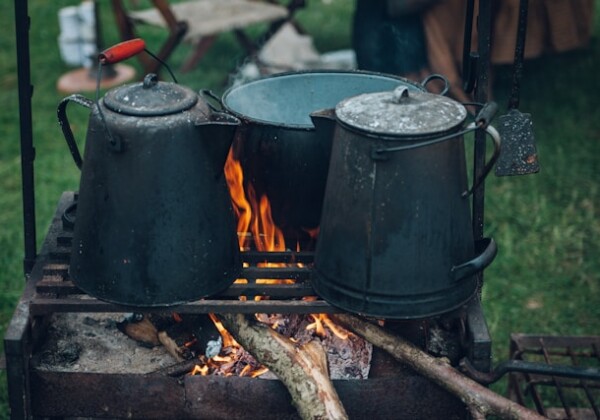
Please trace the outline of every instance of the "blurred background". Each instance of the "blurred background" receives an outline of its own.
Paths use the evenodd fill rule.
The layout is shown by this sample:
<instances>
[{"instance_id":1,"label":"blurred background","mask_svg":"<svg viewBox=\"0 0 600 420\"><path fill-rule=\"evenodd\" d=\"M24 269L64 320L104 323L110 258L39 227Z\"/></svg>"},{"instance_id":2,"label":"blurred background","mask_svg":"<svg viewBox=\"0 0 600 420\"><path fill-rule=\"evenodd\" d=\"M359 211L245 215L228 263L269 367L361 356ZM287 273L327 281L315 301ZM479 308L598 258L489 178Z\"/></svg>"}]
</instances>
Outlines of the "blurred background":
<instances>
[{"instance_id":1,"label":"blurred background","mask_svg":"<svg viewBox=\"0 0 600 420\"><path fill-rule=\"evenodd\" d=\"M595 0L592 37L586 46L559 53L544 53L525 62L519 110L532 114L541 172L534 175L498 178L491 175L486 182L485 236L493 237L499 245L499 255L486 271L482 298L487 321L491 330L495 362L508 358L509 335L513 332L533 334L596 335L600 333L600 172L600 80L600 0ZM56 88L61 77L86 63L66 62L60 51L59 9L79 5L71 0L29 0L29 14L31 18L30 45L33 94L33 136L36 150L35 171L36 210L38 249L44 237L61 192L78 189L79 173L64 142L56 118L56 105L66 95ZM0 5L0 336L4 333L24 286L23 263L23 231L16 52L13 1L3 1ZM233 80L232 71L246 65L244 50L231 32L219 36L203 58L188 72L180 72L192 49L185 43L176 48L168 61L180 83L197 90L207 88L220 94ZM350 50L354 0L309 0L307 6L296 13L295 18L310 38L311 46L319 54ZM511 65L493 65L493 95L503 109L507 106L511 83ZM121 41L110 1L99 0L103 44L107 46ZM82 146L87 124L87 110L74 107L69 110L75 136ZM157 51L164 40L164 30L149 27L140 32L151 51ZM0 377L0 419L7 416L6 379L3 371ZM137 59L129 59L126 64L135 70L137 79L145 72ZM266 28L258 25L247 30L250 35L260 34ZM503 383L494 387L499 392L504 392Z\"/></svg>"}]
</instances>

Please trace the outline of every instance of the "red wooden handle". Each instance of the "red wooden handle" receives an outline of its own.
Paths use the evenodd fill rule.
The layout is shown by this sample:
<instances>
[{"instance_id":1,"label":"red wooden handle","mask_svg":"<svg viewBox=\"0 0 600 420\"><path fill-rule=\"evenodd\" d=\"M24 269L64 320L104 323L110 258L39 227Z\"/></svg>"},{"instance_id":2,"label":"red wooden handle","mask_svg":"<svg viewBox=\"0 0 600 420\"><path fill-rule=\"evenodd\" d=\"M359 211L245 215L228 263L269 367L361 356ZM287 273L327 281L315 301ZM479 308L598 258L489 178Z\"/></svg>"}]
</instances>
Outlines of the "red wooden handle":
<instances>
[{"instance_id":1,"label":"red wooden handle","mask_svg":"<svg viewBox=\"0 0 600 420\"><path fill-rule=\"evenodd\" d=\"M98 57L99 61L104 65L117 63L133 56L141 52L145 49L145 44L144 40L140 38L136 38L115 45L101 52Z\"/></svg>"}]
</instances>

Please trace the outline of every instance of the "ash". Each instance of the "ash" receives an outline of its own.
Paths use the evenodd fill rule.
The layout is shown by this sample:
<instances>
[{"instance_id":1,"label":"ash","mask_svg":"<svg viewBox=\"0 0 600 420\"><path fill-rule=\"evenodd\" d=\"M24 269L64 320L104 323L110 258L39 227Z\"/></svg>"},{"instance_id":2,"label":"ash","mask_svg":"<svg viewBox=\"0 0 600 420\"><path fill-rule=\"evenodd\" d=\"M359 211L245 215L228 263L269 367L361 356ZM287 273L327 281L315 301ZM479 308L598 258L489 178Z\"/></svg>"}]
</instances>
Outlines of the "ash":
<instances>
[{"instance_id":1,"label":"ash","mask_svg":"<svg viewBox=\"0 0 600 420\"><path fill-rule=\"evenodd\" d=\"M328 330L323 336L319 336L311 330L307 329L307 325L312 322L310 316L292 314L283 316L279 314L266 315L261 313L257 318L261 322L270 325L277 324L276 330L281 334L288 337L293 337L295 342L300 345L316 339L326 350L330 379L368 379L373 349L372 344L353 334L338 325L337 329L348 335L346 339L340 338Z\"/></svg>"},{"instance_id":2,"label":"ash","mask_svg":"<svg viewBox=\"0 0 600 420\"><path fill-rule=\"evenodd\" d=\"M33 356L33 366L39 370L56 372L115 373L145 374L178 364L178 360L164 346L141 342L132 338L123 332L119 325L132 322L132 313L59 313L51 315L46 339L41 347ZM326 351L331 379L368 379L372 350L371 344L339 327L338 328L349 334L347 339L338 338L330 332L320 337L306 327L312 321L311 317L300 315L268 315L262 314L257 317L262 322L271 325L277 322L279 332L288 337L293 337L298 345L314 340L320 341ZM256 368L260 366L249 353L241 349L235 361L222 366L223 374L231 374L249 364ZM260 378L275 378L271 372L266 372ZM194 316L190 321L198 321Z\"/></svg>"},{"instance_id":3,"label":"ash","mask_svg":"<svg viewBox=\"0 0 600 420\"><path fill-rule=\"evenodd\" d=\"M150 348L141 346L117 329L117 324L132 314L106 313L68 313L52 315L44 344L33 356L33 364L40 370L60 372L119 373L145 374L154 371L158 368L169 366L177 361L161 346Z\"/></svg>"}]
</instances>

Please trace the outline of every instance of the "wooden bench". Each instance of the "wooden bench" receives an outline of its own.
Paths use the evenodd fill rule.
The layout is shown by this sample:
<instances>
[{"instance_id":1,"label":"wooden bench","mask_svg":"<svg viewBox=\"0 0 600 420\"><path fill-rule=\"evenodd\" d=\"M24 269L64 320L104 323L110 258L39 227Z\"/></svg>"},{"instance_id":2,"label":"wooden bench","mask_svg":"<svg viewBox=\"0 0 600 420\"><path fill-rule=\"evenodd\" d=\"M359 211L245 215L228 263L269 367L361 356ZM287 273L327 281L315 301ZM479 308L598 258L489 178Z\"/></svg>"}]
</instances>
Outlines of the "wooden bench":
<instances>
[{"instance_id":1,"label":"wooden bench","mask_svg":"<svg viewBox=\"0 0 600 420\"><path fill-rule=\"evenodd\" d=\"M126 8L123 0L112 0L113 9L122 40L137 38L135 27L140 24L156 26L167 29L169 34L157 54L161 60L165 61L182 41L194 44L193 50L181 67L182 72L188 71L195 67L216 40L219 34L232 31L248 55L255 54L263 43L267 41L284 23L291 20L295 11L305 5L305 0L290 0L285 6L273 0L192 0L172 4L167 0L151 0L154 7L142 10L131 10ZM269 23L268 29L254 40L243 31L250 26L261 23ZM162 63L144 55L140 55L145 72L157 72Z\"/></svg>"}]
</instances>

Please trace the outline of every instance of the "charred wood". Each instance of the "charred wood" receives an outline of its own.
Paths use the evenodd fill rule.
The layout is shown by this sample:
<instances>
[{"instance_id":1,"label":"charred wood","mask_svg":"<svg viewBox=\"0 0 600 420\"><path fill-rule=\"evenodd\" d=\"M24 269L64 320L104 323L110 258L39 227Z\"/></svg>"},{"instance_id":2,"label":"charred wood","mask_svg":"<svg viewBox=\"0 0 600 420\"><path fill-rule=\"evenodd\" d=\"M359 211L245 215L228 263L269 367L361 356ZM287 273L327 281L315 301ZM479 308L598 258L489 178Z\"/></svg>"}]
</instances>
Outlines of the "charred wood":
<instances>
[{"instance_id":1,"label":"charred wood","mask_svg":"<svg viewBox=\"0 0 600 420\"><path fill-rule=\"evenodd\" d=\"M225 327L244 348L249 352L262 364L269 368L284 383L290 394L296 408L303 419L348 419L346 412L329 377L325 352L318 343L312 342L296 347L292 341L263 324L252 322L243 314L223 314L219 316Z\"/></svg>"},{"instance_id":2,"label":"charred wood","mask_svg":"<svg viewBox=\"0 0 600 420\"><path fill-rule=\"evenodd\" d=\"M154 324L145 316L138 314L134 314L133 316L129 317L116 325L118 329L132 339L144 346L152 348L161 344L158 337L158 331Z\"/></svg>"},{"instance_id":3,"label":"charred wood","mask_svg":"<svg viewBox=\"0 0 600 420\"><path fill-rule=\"evenodd\" d=\"M458 397L468 406L473 418L484 418L488 415L493 415L505 419L544 419L536 413L522 406L499 395L463 375L451 366L445 358L438 358L431 356L405 340L390 333L378 326L354 316L343 314L331 315L340 324L361 337L386 351L399 361L406 364L420 374L426 377Z\"/></svg>"}]
</instances>

